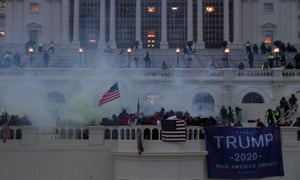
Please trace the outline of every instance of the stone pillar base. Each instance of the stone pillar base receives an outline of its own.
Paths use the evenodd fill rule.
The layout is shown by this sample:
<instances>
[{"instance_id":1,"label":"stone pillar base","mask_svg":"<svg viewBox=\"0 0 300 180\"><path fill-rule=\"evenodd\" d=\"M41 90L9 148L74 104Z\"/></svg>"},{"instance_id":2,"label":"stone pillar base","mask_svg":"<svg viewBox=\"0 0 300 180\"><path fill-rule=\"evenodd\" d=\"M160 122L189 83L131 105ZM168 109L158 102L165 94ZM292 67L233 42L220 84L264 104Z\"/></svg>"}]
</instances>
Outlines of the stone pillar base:
<instances>
[{"instance_id":1,"label":"stone pillar base","mask_svg":"<svg viewBox=\"0 0 300 180\"><path fill-rule=\"evenodd\" d=\"M99 41L98 44L98 49L106 49L107 47L107 43L103 41Z\"/></svg>"},{"instance_id":2,"label":"stone pillar base","mask_svg":"<svg viewBox=\"0 0 300 180\"><path fill-rule=\"evenodd\" d=\"M168 43L166 40L165 42L161 42L160 45L160 49L168 49L169 48Z\"/></svg>"},{"instance_id":3,"label":"stone pillar base","mask_svg":"<svg viewBox=\"0 0 300 180\"><path fill-rule=\"evenodd\" d=\"M205 49L205 43L203 41L200 41L196 42L196 49Z\"/></svg>"},{"instance_id":4,"label":"stone pillar base","mask_svg":"<svg viewBox=\"0 0 300 180\"><path fill-rule=\"evenodd\" d=\"M228 47L231 49L238 49L236 50L244 49L243 45L240 41L236 41L232 43L228 43Z\"/></svg>"},{"instance_id":5,"label":"stone pillar base","mask_svg":"<svg viewBox=\"0 0 300 180\"><path fill-rule=\"evenodd\" d=\"M113 49L116 49L117 48L116 41L110 41L108 44L109 47Z\"/></svg>"}]
</instances>

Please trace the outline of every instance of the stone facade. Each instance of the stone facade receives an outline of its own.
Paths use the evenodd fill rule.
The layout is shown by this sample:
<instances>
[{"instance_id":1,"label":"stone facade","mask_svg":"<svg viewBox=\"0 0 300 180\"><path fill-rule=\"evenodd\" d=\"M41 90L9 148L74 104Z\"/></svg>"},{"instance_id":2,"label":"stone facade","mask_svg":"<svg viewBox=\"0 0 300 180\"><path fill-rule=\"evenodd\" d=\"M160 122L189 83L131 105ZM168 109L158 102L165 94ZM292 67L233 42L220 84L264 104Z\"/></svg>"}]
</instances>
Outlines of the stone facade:
<instances>
[{"instance_id":1,"label":"stone facade","mask_svg":"<svg viewBox=\"0 0 300 180\"><path fill-rule=\"evenodd\" d=\"M5 8L2 7L0 11L1 22L0 31L5 31L5 36L1 38L0 45L6 48L22 48L25 42L32 38L39 42L47 44L52 40L58 46L64 48L78 48L80 43L80 36L84 36L81 32L80 22L82 23L80 13L80 4L79 0L71 1L49 1L41 0L32 2L28 1L21 1L11 0L6 2ZM227 0L221 3L223 10L223 40L228 42L228 46L234 49L242 49L244 44L247 40L259 44L264 41L265 37L270 37L274 40L280 40L286 43L288 42L297 47L299 46L299 41L298 34L299 30L298 25L298 1L292 0L283 1L281 0L271 1ZM117 27L114 20L118 20L114 8L116 8L116 1L110 1L100 0L98 4L100 6L99 10L101 15L99 19L99 27L97 30L97 48L105 48L107 44L113 48L117 48L118 40L116 35ZM192 1L187 1L186 7L188 12L184 16L187 26L186 35L186 41L195 41L195 49L203 49L205 44L203 34L204 30L202 10L206 8L205 1L199 0L194 5ZM168 28L165 24L170 21L166 18L170 15L162 13L160 21L161 27L159 47L162 49L168 49L170 45L167 38ZM137 17L134 21L135 27L135 32L133 41L138 41L141 49L146 42L143 42L142 25L143 19ZM140 14L139 17L143 14L142 8L143 2L136 0L136 6L135 13ZM160 3L157 8L165 8L166 10L161 12L167 12L167 0L165 0ZM200 20L196 23L192 22L194 17ZM192 10L197 8L198 15ZM106 21L109 16L111 21ZM104 3L108 8L104 8Z\"/></svg>"}]
</instances>

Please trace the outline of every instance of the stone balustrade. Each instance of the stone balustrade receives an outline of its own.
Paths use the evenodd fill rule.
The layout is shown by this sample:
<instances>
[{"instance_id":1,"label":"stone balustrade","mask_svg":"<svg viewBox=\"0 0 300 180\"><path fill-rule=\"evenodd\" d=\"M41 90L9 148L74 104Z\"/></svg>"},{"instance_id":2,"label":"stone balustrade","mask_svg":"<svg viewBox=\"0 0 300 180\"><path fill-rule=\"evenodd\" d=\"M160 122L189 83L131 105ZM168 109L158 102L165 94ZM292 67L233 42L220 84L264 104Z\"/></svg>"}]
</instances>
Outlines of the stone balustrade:
<instances>
[{"instance_id":1,"label":"stone balustrade","mask_svg":"<svg viewBox=\"0 0 300 180\"><path fill-rule=\"evenodd\" d=\"M27 69L0 69L0 79L5 78L13 77L14 78L22 77L48 79L69 79L81 77L91 78L99 74L115 74L117 73L137 78L151 79L160 78L190 78L191 80L194 78L200 79L203 78L207 79L207 77L212 78L218 78L218 80L224 80L233 78L237 79L250 78L267 78L269 81L271 77L276 79L281 78L286 78L294 79L300 76L300 70L296 69L287 70L283 70L275 68L270 70L250 69L240 70L231 68L221 69L175 69L162 70L160 69L132 69L128 68L124 69L104 69L96 70L84 68L70 69L57 68L57 69L30 68L29 68Z\"/></svg>"},{"instance_id":2,"label":"stone balustrade","mask_svg":"<svg viewBox=\"0 0 300 180\"><path fill-rule=\"evenodd\" d=\"M77 144L96 145L103 145L107 142L112 142L114 141L118 143L118 148L120 151L129 149L136 152L136 139L137 130L141 129L141 138L144 144L147 146L155 144L161 144L165 143L161 139L161 130L160 126L150 125L139 125L135 126L69 126L47 127L40 128L32 126L10 126L11 136L7 141L8 144L33 145L44 144L69 144L69 141L75 145ZM199 146L199 141L202 145L205 138L203 126L187 126L187 142L178 144L185 144L182 146L193 148ZM281 130L282 140L283 146L300 146L299 140L300 128L296 127L282 127ZM130 143L133 146L129 146Z\"/></svg>"}]
</instances>

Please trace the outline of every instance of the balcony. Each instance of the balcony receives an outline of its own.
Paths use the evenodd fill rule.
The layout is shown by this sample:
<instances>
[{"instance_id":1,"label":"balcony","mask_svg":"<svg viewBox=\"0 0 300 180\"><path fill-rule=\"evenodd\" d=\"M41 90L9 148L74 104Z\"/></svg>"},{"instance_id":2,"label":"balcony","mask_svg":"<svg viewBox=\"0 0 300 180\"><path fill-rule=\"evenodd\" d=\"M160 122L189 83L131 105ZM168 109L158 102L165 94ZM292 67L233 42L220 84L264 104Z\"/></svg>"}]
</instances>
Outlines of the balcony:
<instances>
[{"instance_id":1,"label":"balcony","mask_svg":"<svg viewBox=\"0 0 300 180\"><path fill-rule=\"evenodd\" d=\"M80 77L84 77L93 79L99 74L105 74L109 77L110 74L123 74L119 78L133 77L133 78L141 80L171 80L174 78L180 78L186 80L198 80L198 81L210 79L219 81L232 80L236 81L251 80L281 80L300 81L300 70L296 69L287 70L283 70L276 68L270 70L250 69L240 70L233 68L211 69L196 68L184 69L169 69L165 70L159 69L114 69L106 68L98 70L94 70L82 68L80 69L58 68L49 69L41 68L20 68L18 69L0 69L0 79L6 79L10 78L14 79L23 78L28 78L60 80L76 79Z\"/></svg>"},{"instance_id":2,"label":"balcony","mask_svg":"<svg viewBox=\"0 0 300 180\"><path fill-rule=\"evenodd\" d=\"M116 152L129 153L137 153L136 142L136 133L138 128L142 131L141 136L144 148L146 153L161 153L170 152L175 153L192 152L196 153L201 151L205 151L205 145L204 141L205 137L204 131L204 127L200 126L187 126L187 141L184 143L166 143L161 140L161 135L160 126L150 125L139 125L137 126L59 126L51 128L49 127L35 127L31 126L21 127L13 126L15 127L10 127L11 137L5 144L1 143L0 146L7 146L14 147L31 146L32 148L45 145L49 148L65 148L69 146L87 149L92 148L92 146L101 147L109 147ZM297 127L282 127L281 129L282 143L283 147L288 148L300 148L300 129Z\"/></svg>"}]
</instances>

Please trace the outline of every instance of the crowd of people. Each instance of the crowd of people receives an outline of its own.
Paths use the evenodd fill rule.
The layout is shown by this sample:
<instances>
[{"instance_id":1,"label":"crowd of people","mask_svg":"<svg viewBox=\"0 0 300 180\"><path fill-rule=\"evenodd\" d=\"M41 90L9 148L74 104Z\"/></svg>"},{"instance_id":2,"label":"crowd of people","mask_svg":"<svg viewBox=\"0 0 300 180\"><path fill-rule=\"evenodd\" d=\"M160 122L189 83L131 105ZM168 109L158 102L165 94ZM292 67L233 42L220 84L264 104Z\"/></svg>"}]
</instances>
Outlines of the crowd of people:
<instances>
[{"instance_id":1,"label":"crowd of people","mask_svg":"<svg viewBox=\"0 0 300 180\"><path fill-rule=\"evenodd\" d=\"M275 67L280 67L286 69L300 68L300 53L297 53L297 49L289 43L284 44L284 43L280 41L276 41L270 44L264 43L263 41L259 47L256 43L252 44L249 40L244 44L248 57L248 63L250 68L254 68L256 64L262 63L261 65L261 69L269 69ZM47 68L49 63L50 53L54 53L55 49L55 45L53 41L49 42L48 44L42 43L37 43L33 41L29 41L25 43L25 49L24 54L29 56L28 58L29 60L22 64L23 53L17 52L6 51L1 55L0 62L0 68L21 67L32 66L32 62L37 59L33 56L36 54L40 54L43 56L39 56L39 60L43 61L44 68ZM188 44L187 46L183 47L181 51L184 56L184 62L186 63L186 67L191 67L192 56L196 50L192 48L192 44ZM145 65L145 68L150 68L154 67L154 60L151 54L147 51L143 56L142 59ZM253 63L259 59L257 58L254 57L258 54L265 55L265 59L259 60L260 62ZM293 62L287 57L287 53L296 53ZM243 70L246 66L244 62L240 62L236 67ZM164 69L171 67L165 60L161 67ZM112 53L113 49L108 45L107 48L103 51L107 52ZM136 66L139 59L136 55L134 59ZM275 47L279 48L278 53L273 51ZM122 48L119 55L123 54L124 50Z\"/></svg>"},{"instance_id":2,"label":"crowd of people","mask_svg":"<svg viewBox=\"0 0 300 180\"><path fill-rule=\"evenodd\" d=\"M19 51L13 52L9 51L5 51L0 59L0 68L9 68L14 67L12 68L27 67L32 67L33 65L33 61L35 60L33 55L41 55L38 57L42 58L39 60L43 61L43 65L46 69L47 68L49 63L50 58L50 54L48 53L54 53L55 47L53 42L51 41L47 46L42 43L36 43L32 41L30 41L25 44L25 55L29 55L28 61L25 62L21 60L23 55Z\"/></svg>"},{"instance_id":3,"label":"crowd of people","mask_svg":"<svg viewBox=\"0 0 300 180\"><path fill-rule=\"evenodd\" d=\"M292 94L288 99L284 97L281 98L278 106L274 109L269 108L265 113L265 118L268 125L269 126L290 126L294 123L293 122L290 118L290 116L296 112L297 112L298 106L297 102L298 100L295 95L296 94Z\"/></svg>"},{"instance_id":4,"label":"crowd of people","mask_svg":"<svg viewBox=\"0 0 300 180\"><path fill-rule=\"evenodd\" d=\"M0 117L0 126L1 126L7 121L9 126L25 126L23 125L27 126L32 125L32 123L30 119L25 115L21 117L18 115L12 114L8 114L5 110L5 113L4 111Z\"/></svg>"},{"instance_id":5,"label":"crowd of people","mask_svg":"<svg viewBox=\"0 0 300 180\"><path fill-rule=\"evenodd\" d=\"M182 112L183 111L178 111L176 112L172 110L166 112L164 108L161 108L159 112L155 112L154 114L149 116L145 116L144 113L128 113L126 109L123 109L123 111L117 115L118 114L113 114L111 118L106 117L101 120L100 125L159 125L160 121L168 119L170 117L174 117L175 115L177 119L180 119L185 120L187 125L196 125L203 126L214 125L218 125L218 121L213 117L211 116L202 118L198 116L199 117L192 117L188 111Z\"/></svg>"},{"instance_id":6,"label":"crowd of people","mask_svg":"<svg viewBox=\"0 0 300 180\"><path fill-rule=\"evenodd\" d=\"M267 70L271 68L278 67L282 69L287 69L300 68L299 64L300 62L300 55L295 47L289 43L284 43L278 40L278 41L273 42L273 44L267 44L266 42L262 42L259 48L256 43L252 44L252 43L248 41L244 44L246 52L248 55L248 63L250 68L254 68L254 60L255 55L259 54L259 52L263 55L265 55L266 59L261 65L261 69L263 70ZM290 61L288 63L287 57L287 53L297 53L294 57L294 62ZM275 48L277 48L277 51L275 51Z\"/></svg>"},{"instance_id":7,"label":"crowd of people","mask_svg":"<svg viewBox=\"0 0 300 180\"><path fill-rule=\"evenodd\" d=\"M207 126L223 126L242 127L242 109L236 105L236 107L228 106L229 107L222 106L220 110L219 116L213 117L214 116L204 117L199 117L201 116L194 117L187 111L172 111L174 110L167 111L163 108L158 112L156 112L152 115L146 116L142 113L128 113L126 109L123 109L123 111L117 115L118 114L113 114L111 118L106 117L101 120L100 124L105 126L110 125L159 125L161 121L169 118L174 116L178 119L186 120L186 125ZM264 121L257 117L256 121L257 127L268 126L292 126L293 122L290 118L292 114L296 112L298 108L297 99L293 93L287 101L285 97L281 98L279 106L274 109L267 109Z\"/></svg>"}]
</instances>

